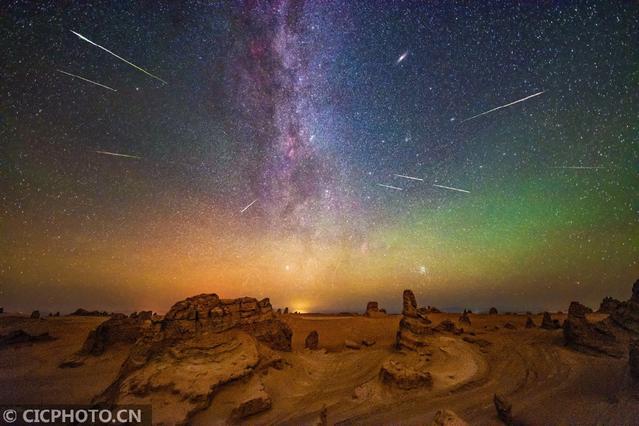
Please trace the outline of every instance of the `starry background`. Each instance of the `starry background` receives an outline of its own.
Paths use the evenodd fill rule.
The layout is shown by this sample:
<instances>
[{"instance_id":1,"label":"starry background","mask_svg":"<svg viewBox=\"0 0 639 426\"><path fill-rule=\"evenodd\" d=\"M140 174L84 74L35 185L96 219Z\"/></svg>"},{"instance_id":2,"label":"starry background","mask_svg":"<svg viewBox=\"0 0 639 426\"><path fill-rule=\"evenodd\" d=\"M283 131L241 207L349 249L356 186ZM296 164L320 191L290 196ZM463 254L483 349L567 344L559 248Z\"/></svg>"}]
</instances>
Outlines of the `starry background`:
<instances>
[{"instance_id":1,"label":"starry background","mask_svg":"<svg viewBox=\"0 0 639 426\"><path fill-rule=\"evenodd\" d=\"M271 297L272 304L302 311L362 310L369 299L393 310L399 309L401 290L412 287L421 303L447 308L564 309L572 299L595 305L606 295L625 299L639 272L639 179L639 7L635 2L541 4L361 1L302 2L281 0L234 2L4 2L0 9L0 42L3 54L0 88L0 299L7 310L97 308L110 310L165 309L178 299L201 292L215 292L224 297ZM73 34L73 30L166 81L162 83ZM542 91L541 95L469 121L463 119ZM111 91L56 71L72 73L116 89ZM137 158L105 155L95 151L127 154ZM470 192L449 191L434 184L463 189ZM424 181L404 179L394 174L418 177Z\"/></svg>"}]
</instances>

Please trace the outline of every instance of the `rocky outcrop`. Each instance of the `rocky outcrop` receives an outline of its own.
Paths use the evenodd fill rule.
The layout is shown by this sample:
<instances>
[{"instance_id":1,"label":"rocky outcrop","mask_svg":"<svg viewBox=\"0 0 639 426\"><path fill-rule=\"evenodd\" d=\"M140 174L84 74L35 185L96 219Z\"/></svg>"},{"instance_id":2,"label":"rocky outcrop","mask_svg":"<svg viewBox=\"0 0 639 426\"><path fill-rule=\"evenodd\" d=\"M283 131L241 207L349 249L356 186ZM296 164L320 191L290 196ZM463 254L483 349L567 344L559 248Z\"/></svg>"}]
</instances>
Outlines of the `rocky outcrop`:
<instances>
[{"instance_id":1,"label":"rocky outcrop","mask_svg":"<svg viewBox=\"0 0 639 426\"><path fill-rule=\"evenodd\" d=\"M511 322L507 322L504 324L504 328L506 329L515 330L517 327Z\"/></svg>"},{"instance_id":2,"label":"rocky outcrop","mask_svg":"<svg viewBox=\"0 0 639 426\"><path fill-rule=\"evenodd\" d=\"M605 297L600 304L600 306L598 310L599 313L610 314L613 312L620 306L621 302L618 300L611 297Z\"/></svg>"},{"instance_id":3,"label":"rocky outcrop","mask_svg":"<svg viewBox=\"0 0 639 426\"><path fill-rule=\"evenodd\" d=\"M639 381L639 340L631 340L629 347L629 368L631 376L635 379Z\"/></svg>"},{"instance_id":4,"label":"rocky outcrop","mask_svg":"<svg viewBox=\"0 0 639 426\"><path fill-rule=\"evenodd\" d=\"M498 310L494 307L491 307L489 310L489 315L496 315L498 314Z\"/></svg>"},{"instance_id":5,"label":"rocky outcrop","mask_svg":"<svg viewBox=\"0 0 639 426\"><path fill-rule=\"evenodd\" d=\"M81 355L91 355L98 356L102 354L109 348L117 344L133 344L141 337L145 326L144 321L137 317L127 317L124 315L119 315L108 319L99 325L96 329L91 331L86 339L80 352Z\"/></svg>"},{"instance_id":6,"label":"rocky outcrop","mask_svg":"<svg viewBox=\"0 0 639 426\"><path fill-rule=\"evenodd\" d=\"M50 336L48 332L43 333L35 335L33 335L20 329L9 332L7 335L0 335L0 349L15 345L42 342L50 341L55 339L54 337Z\"/></svg>"},{"instance_id":7,"label":"rocky outcrop","mask_svg":"<svg viewBox=\"0 0 639 426\"><path fill-rule=\"evenodd\" d=\"M525 327L525 328L529 329L531 328L535 328L536 326L531 316L527 316Z\"/></svg>"},{"instance_id":8,"label":"rocky outcrop","mask_svg":"<svg viewBox=\"0 0 639 426\"><path fill-rule=\"evenodd\" d=\"M548 330L553 330L562 328L561 327L561 325L558 320L553 320L548 312L544 312L543 315L542 322L540 326L540 328Z\"/></svg>"},{"instance_id":9,"label":"rocky outcrop","mask_svg":"<svg viewBox=\"0 0 639 426\"><path fill-rule=\"evenodd\" d=\"M289 311L288 307L285 307L283 313L284 314L288 314L289 312Z\"/></svg>"},{"instance_id":10,"label":"rocky outcrop","mask_svg":"<svg viewBox=\"0 0 639 426\"><path fill-rule=\"evenodd\" d=\"M445 319L439 324L435 327L433 329L434 331L443 332L447 332L455 334L459 334L463 333L463 329L459 328L457 328L453 322L451 320Z\"/></svg>"},{"instance_id":11,"label":"rocky outcrop","mask_svg":"<svg viewBox=\"0 0 639 426\"><path fill-rule=\"evenodd\" d=\"M378 302L374 301L372 301L367 303L366 311L364 315L370 317L376 317L385 316L387 312L383 309L379 309Z\"/></svg>"},{"instance_id":12,"label":"rocky outcrop","mask_svg":"<svg viewBox=\"0 0 639 426\"><path fill-rule=\"evenodd\" d=\"M275 366L272 349L290 351L292 332L286 324L277 318L268 299L258 300L253 298L221 299L216 294L202 294L176 303L161 320L152 322L132 348L115 381L94 402L110 405L117 404L152 404L155 422L165 424L186 424L193 414L209 406L214 394L224 384L244 378L250 379L257 368ZM268 405L266 397L259 392L259 396L249 398L237 407L234 415L240 417L262 410Z\"/></svg>"},{"instance_id":13,"label":"rocky outcrop","mask_svg":"<svg viewBox=\"0 0 639 426\"><path fill-rule=\"evenodd\" d=\"M427 371L411 367L397 361L391 360L386 360L381 367L379 375L380 381L384 384L407 390L432 386L432 375Z\"/></svg>"},{"instance_id":14,"label":"rocky outcrop","mask_svg":"<svg viewBox=\"0 0 639 426\"><path fill-rule=\"evenodd\" d=\"M431 426L468 426L468 423L461 419L457 414L452 411L444 409L441 409L437 411L431 424Z\"/></svg>"},{"instance_id":15,"label":"rocky outcrop","mask_svg":"<svg viewBox=\"0 0 639 426\"><path fill-rule=\"evenodd\" d=\"M147 320L151 320L153 318L153 314L152 311L141 311L139 312L133 312L130 316L130 318L138 319L143 321Z\"/></svg>"},{"instance_id":16,"label":"rocky outcrop","mask_svg":"<svg viewBox=\"0 0 639 426\"><path fill-rule=\"evenodd\" d=\"M272 404L271 398L265 390L263 383L257 378L253 377L250 382L247 389L244 390L243 394L243 398L236 407L232 410L230 418L231 422L234 423L239 422L251 416L267 410L271 408Z\"/></svg>"},{"instance_id":17,"label":"rocky outcrop","mask_svg":"<svg viewBox=\"0 0 639 426\"><path fill-rule=\"evenodd\" d=\"M308 335L305 340L305 348L312 350L314 350L318 349L319 341L319 335L317 331L313 330Z\"/></svg>"},{"instance_id":18,"label":"rocky outcrop","mask_svg":"<svg viewBox=\"0 0 639 426\"><path fill-rule=\"evenodd\" d=\"M576 350L587 353L605 354L610 356L619 357L623 356L623 351L615 335L606 321L601 321L593 324L588 321L585 315L589 312L588 308L578 302L572 302L569 308L568 315L563 327L564 338L566 345Z\"/></svg>"},{"instance_id":19,"label":"rocky outcrop","mask_svg":"<svg viewBox=\"0 0 639 426\"><path fill-rule=\"evenodd\" d=\"M465 309L459 318L459 322L462 324L470 326L471 324L471 322L468 311L466 310Z\"/></svg>"},{"instance_id":20,"label":"rocky outcrop","mask_svg":"<svg viewBox=\"0 0 639 426\"><path fill-rule=\"evenodd\" d=\"M498 394L494 394L493 402L496 410L498 418L506 425L509 426L514 424L512 413L512 404L504 397Z\"/></svg>"},{"instance_id":21,"label":"rocky outcrop","mask_svg":"<svg viewBox=\"0 0 639 426\"><path fill-rule=\"evenodd\" d=\"M33 310L30 316L31 319L40 319L41 316L39 311L37 310Z\"/></svg>"},{"instance_id":22,"label":"rocky outcrop","mask_svg":"<svg viewBox=\"0 0 639 426\"><path fill-rule=\"evenodd\" d=\"M635 334L639 334L639 280L637 280L632 287L632 296L628 301L622 302L610 313L609 318L618 326Z\"/></svg>"},{"instance_id":23,"label":"rocky outcrop","mask_svg":"<svg viewBox=\"0 0 639 426\"><path fill-rule=\"evenodd\" d=\"M356 342L352 340L345 340L345 342L344 344L346 348L351 349L358 350L361 348L361 344Z\"/></svg>"},{"instance_id":24,"label":"rocky outcrop","mask_svg":"<svg viewBox=\"0 0 639 426\"><path fill-rule=\"evenodd\" d=\"M432 323L427 316L425 308L418 308L414 294L411 290L404 290L403 297L403 304L402 319L400 320L399 329L396 336L396 349L402 349L417 350L428 345L427 337L432 335L434 332L431 326Z\"/></svg>"},{"instance_id":25,"label":"rocky outcrop","mask_svg":"<svg viewBox=\"0 0 639 426\"><path fill-rule=\"evenodd\" d=\"M107 316L111 315L108 312L104 311L89 311L82 308L80 308L75 311L69 314L69 316Z\"/></svg>"}]
</instances>

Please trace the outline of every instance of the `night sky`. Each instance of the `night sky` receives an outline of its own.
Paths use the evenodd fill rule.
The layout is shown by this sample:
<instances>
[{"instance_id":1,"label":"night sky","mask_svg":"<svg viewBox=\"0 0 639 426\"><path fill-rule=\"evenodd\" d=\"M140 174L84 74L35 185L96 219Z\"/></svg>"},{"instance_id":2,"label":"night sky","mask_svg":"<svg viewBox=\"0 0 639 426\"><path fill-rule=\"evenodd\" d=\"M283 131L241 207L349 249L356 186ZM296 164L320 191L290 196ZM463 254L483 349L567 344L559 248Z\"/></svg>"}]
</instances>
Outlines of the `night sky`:
<instances>
[{"instance_id":1,"label":"night sky","mask_svg":"<svg viewBox=\"0 0 639 426\"><path fill-rule=\"evenodd\" d=\"M0 301L5 310L70 310L79 307L126 311L146 308L163 311L175 301L197 293L214 292L224 297L270 297L274 305L302 311L363 310L369 299L398 311L403 288L413 288L420 303L446 308L565 309L572 299L596 306L605 295L626 299L639 270L639 4L633 2L515 4L498 2L280 1L230 2L4 2L0 7ZM535 94L539 95L471 119L476 115ZM125 63L96 44L139 67Z\"/></svg>"}]
</instances>

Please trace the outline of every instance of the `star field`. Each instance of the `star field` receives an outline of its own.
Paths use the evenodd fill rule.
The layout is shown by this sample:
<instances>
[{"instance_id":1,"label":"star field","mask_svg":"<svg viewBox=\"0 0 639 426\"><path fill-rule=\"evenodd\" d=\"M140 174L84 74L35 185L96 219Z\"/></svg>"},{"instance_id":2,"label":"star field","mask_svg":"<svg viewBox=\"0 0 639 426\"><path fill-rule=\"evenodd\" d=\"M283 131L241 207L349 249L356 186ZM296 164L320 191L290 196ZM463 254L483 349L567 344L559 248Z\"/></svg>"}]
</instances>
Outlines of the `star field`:
<instances>
[{"instance_id":1,"label":"star field","mask_svg":"<svg viewBox=\"0 0 639 426\"><path fill-rule=\"evenodd\" d=\"M280 1L230 2L95 2L91 4L11 1L1 6L2 76L0 88L0 301L14 310L96 308L113 310L166 309L173 301L200 292L215 292L225 297L270 297L274 305L305 311L361 310L369 299L395 310L401 290L411 287L427 304L446 308L563 309L572 299L595 305L607 294L621 299L639 272L638 258L639 10L634 3L545 4L417 2Z\"/></svg>"}]
</instances>

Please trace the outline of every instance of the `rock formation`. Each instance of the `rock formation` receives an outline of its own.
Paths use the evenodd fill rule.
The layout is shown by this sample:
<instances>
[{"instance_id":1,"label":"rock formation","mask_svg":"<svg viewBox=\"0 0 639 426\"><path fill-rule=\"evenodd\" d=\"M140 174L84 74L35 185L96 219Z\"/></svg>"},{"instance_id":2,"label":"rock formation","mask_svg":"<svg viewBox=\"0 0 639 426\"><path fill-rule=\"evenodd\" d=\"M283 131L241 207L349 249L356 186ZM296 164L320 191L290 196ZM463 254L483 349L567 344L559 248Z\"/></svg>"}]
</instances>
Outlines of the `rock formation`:
<instances>
[{"instance_id":1,"label":"rock formation","mask_svg":"<svg viewBox=\"0 0 639 426\"><path fill-rule=\"evenodd\" d=\"M558 320L553 320L548 312L544 312L542 322L540 326L542 329L553 330L561 328L561 325L560 325Z\"/></svg>"},{"instance_id":2,"label":"rock formation","mask_svg":"<svg viewBox=\"0 0 639 426\"><path fill-rule=\"evenodd\" d=\"M494 307L491 307L489 310L489 315L496 315L498 314L498 310Z\"/></svg>"},{"instance_id":3,"label":"rock formation","mask_svg":"<svg viewBox=\"0 0 639 426\"><path fill-rule=\"evenodd\" d=\"M69 314L69 316L109 316L109 313L105 311L88 311L82 308L80 308L75 311Z\"/></svg>"},{"instance_id":4,"label":"rock formation","mask_svg":"<svg viewBox=\"0 0 639 426\"><path fill-rule=\"evenodd\" d=\"M463 420L455 413L453 411L441 409L437 411L431 424L431 426L468 426L468 423Z\"/></svg>"},{"instance_id":5,"label":"rock formation","mask_svg":"<svg viewBox=\"0 0 639 426\"><path fill-rule=\"evenodd\" d=\"M376 317L383 316L387 313L384 309L380 309L377 302L376 301L372 301L367 303L366 311L364 315L365 315L369 317Z\"/></svg>"},{"instance_id":6,"label":"rock formation","mask_svg":"<svg viewBox=\"0 0 639 426\"><path fill-rule=\"evenodd\" d=\"M529 315L526 320L525 328L529 329L530 328L535 328L536 326L531 316Z\"/></svg>"},{"instance_id":7,"label":"rock formation","mask_svg":"<svg viewBox=\"0 0 639 426\"><path fill-rule=\"evenodd\" d=\"M317 331L313 330L308 335L305 340L305 348L309 349L314 350L318 349L319 341L319 335Z\"/></svg>"},{"instance_id":8,"label":"rock formation","mask_svg":"<svg viewBox=\"0 0 639 426\"><path fill-rule=\"evenodd\" d=\"M231 422L238 422L250 416L267 410L271 408L272 404L271 398L265 390L263 383L254 376L253 376L243 394L243 400L231 411Z\"/></svg>"},{"instance_id":9,"label":"rock formation","mask_svg":"<svg viewBox=\"0 0 639 426\"><path fill-rule=\"evenodd\" d=\"M467 310L464 310L460 317L459 316L459 321L462 325L463 324L470 326L471 325L471 321Z\"/></svg>"},{"instance_id":10,"label":"rock formation","mask_svg":"<svg viewBox=\"0 0 639 426\"><path fill-rule=\"evenodd\" d=\"M118 343L131 344L135 343L142 335L145 325L143 320L138 317L127 317L124 314L116 315L100 324L96 329L91 331L86 339L80 352L81 355L92 355L97 356L102 354L109 348Z\"/></svg>"},{"instance_id":11,"label":"rock formation","mask_svg":"<svg viewBox=\"0 0 639 426\"><path fill-rule=\"evenodd\" d=\"M611 314L613 312L618 308L621 303L620 301L611 297L605 297L602 301L598 310L599 313Z\"/></svg>"},{"instance_id":12,"label":"rock formation","mask_svg":"<svg viewBox=\"0 0 639 426\"><path fill-rule=\"evenodd\" d=\"M143 321L147 320L151 320L153 318L153 314L152 311L141 311L139 312L135 312L130 315L131 318L138 319Z\"/></svg>"},{"instance_id":13,"label":"rock formation","mask_svg":"<svg viewBox=\"0 0 639 426\"><path fill-rule=\"evenodd\" d=\"M616 357L623 357L623 351L615 335L606 321L601 321L593 324L588 321L586 315L590 310L578 302L572 302L569 308L568 317L564 323L563 332L566 345L576 350L587 353L592 353L605 354Z\"/></svg>"},{"instance_id":14,"label":"rock formation","mask_svg":"<svg viewBox=\"0 0 639 426\"><path fill-rule=\"evenodd\" d=\"M507 322L504 324L504 328L506 329L515 330L516 328L516 326L511 322Z\"/></svg>"},{"instance_id":15,"label":"rock formation","mask_svg":"<svg viewBox=\"0 0 639 426\"><path fill-rule=\"evenodd\" d=\"M273 349L290 351L292 334L288 326L277 318L268 299L258 300L247 297L236 299L220 299L216 294L201 294L176 303L162 319L151 324L133 346L116 379L94 402L100 404L152 404L154 422L166 424L187 423L193 414L209 406L214 393L226 383L240 379L252 380L254 371L258 368L277 367L282 364ZM255 385L256 390L234 410L234 416L240 418L270 407L270 399L261 392L259 385Z\"/></svg>"},{"instance_id":16,"label":"rock formation","mask_svg":"<svg viewBox=\"0 0 639 426\"><path fill-rule=\"evenodd\" d=\"M445 319L439 324L435 327L433 329L434 331L445 332L449 332L455 334L459 334L463 333L463 329L457 328L453 322L451 320Z\"/></svg>"},{"instance_id":17,"label":"rock formation","mask_svg":"<svg viewBox=\"0 0 639 426\"><path fill-rule=\"evenodd\" d=\"M37 310L33 310L30 316L31 319L40 319L41 316L39 311Z\"/></svg>"},{"instance_id":18,"label":"rock formation","mask_svg":"<svg viewBox=\"0 0 639 426\"><path fill-rule=\"evenodd\" d=\"M48 332L42 333L37 335L33 335L28 333L21 329L20 329L9 332L7 335L0 335L0 349L2 349L14 345L26 343L32 343L50 341L55 339L54 337L50 336Z\"/></svg>"},{"instance_id":19,"label":"rock formation","mask_svg":"<svg viewBox=\"0 0 639 426\"><path fill-rule=\"evenodd\" d=\"M629 347L629 367L631 375L634 379L639 380L639 340L631 340Z\"/></svg>"},{"instance_id":20,"label":"rock formation","mask_svg":"<svg viewBox=\"0 0 639 426\"><path fill-rule=\"evenodd\" d=\"M285 307L283 313L284 314L288 314L289 312L289 311L288 307Z\"/></svg>"},{"instance_id":21,"label":"rock formation","mask_svg":"<svg viewBox=\"0 0 639 426\"><path fill-rule=\"evenodd\" d=\"M345 340L345 347L351 349L358 350L361 348L361 344L351 340Z\"/></svg>"},{"instance_id":22,"label":"rock formation","mask_svg":"<svg viewBox=\"0 0 639 426\"><path fill-rule=\"evenodd\" d=\"M639 280L637 280L632 287L632 297L627 301L620 303L615 310L610 313L609 318L617 325L622 328L635 334L639 334Z\"/></svg>"},{"instance_id":23,"label":"rock formation","mask_svg":"<svg viewBox=\"0 0 639 426\"><path fill-rule=\"evenodd\" d=\"M404 290L403 297L403 305L402 318L399 325L399 330L396 337L396 349L405 349L415 350L428 345L426 338L433 334L431 323L426 314L426 309L422 308L418 309L415 297L411 290Z\"/></svg>"},{"instance_id":24,"label":"rock formation","mask_svg":"<svg viewBox=\"0 0 639 426\"><path fill-rule=\"evenodd\" d=\"M512 414L512 404L504 397L495 393L493 400L497 413L498 417L504 424L509 426L514 424Z\"/></svg>"},{"instance_id":25,"label":"rock formation","mask_svg":"<svg viewBox=\"0 0 639 426\"><path fill-rule=\"evenodd\" d=\"M406 390L424 387L430 387L432 384L432 378L430 373L426 371L408 366L393 360L386 360L383 364L380 370L379 376L382 383L400 388Z\"/></svg>"}]
</instances>

